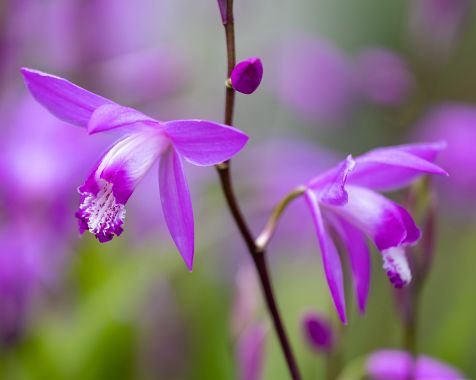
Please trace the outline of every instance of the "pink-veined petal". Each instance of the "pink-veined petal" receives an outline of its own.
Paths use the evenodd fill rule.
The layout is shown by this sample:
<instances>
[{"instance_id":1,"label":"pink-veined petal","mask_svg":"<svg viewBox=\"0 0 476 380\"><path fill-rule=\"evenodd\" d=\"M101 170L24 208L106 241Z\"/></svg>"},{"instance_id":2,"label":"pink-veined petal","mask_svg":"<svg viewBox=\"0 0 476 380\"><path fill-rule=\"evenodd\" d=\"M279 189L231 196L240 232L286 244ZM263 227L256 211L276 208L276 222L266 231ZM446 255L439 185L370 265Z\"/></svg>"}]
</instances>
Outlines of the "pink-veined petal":
<instances>
[{"instance_id":1,"label":"pink-veined petal","mask_svg":"<svg viewBox=\"0 0 476 380\"><path fill-rule=\"evenodd\" d=\"M55 116L69 123L84 127L87 127L89 121L94 111L100 106L113 103L112 101L88 91L60 77L44 73L39 71L26 68L22 68L21 71L28 89L36 100L51 112Z\"/></svg>"},{"instance_id":2,"label":"pink-veined petal","mask_svg":"<svg viewBox=\"0 0 476 380\"><path fill-rule=\"evenodd\" d=\"M88 230L95 235L100 242L105 242L122 233L122 226L125 216L125 205L137 185L170 142L165 136L157 133L141 134L127 135L115 143L104 155L94 168L84 184L78 188L81 195L81 203L76 215L79 221L80 234Z\"/></svg>"},{"instance_id":3,"label":"pink-veined petal","mask_svg":"<svg viewBox=\"0 0 476 380\"><path fill-rule=\"evenodd\" d=\"M371 260L369 246L363 233L355 227L340 217L331 214L326 216L336 231L343 243L349 256L349 260L352 274L353 285L358 308L361 313L365 312L369 292L371 269Z\"/></svg>"},{"instance_id":4,"label":"pink-veined petal","mask_svg":"<svg viewBox=\"0 0 476 380\"><path fill-rule=\"evenodd\" d=\"M177 152L188 161L193 164L201 166L208 166L217 164L225 161L229 159L242 149L248 140L248 136L242 132L232 127L210 121L202 120L176 120L176 121L165 122L166 132L172 141Z\"/></svg>"},{"instance_id":5,"label":"pink-veined petal","mask_svg":"<svg viewBox=\"0 0 476 380\"><path fill-rule=\"evenodd\" d=\"M322 259L327 281L330 289L333 300L342 323L347 324L346 315L343 275L341 261L336 247L326 230L325 227L317 196L312 190L307 190L305 193L305 199L310 209L315 226L320 247Z\"/></svg>"},{"instance_id":6,"label":"pink-veined petal","mask_svg":"<svg viewBox=\"0 0 476 380\"><path fill-rule=\"evenodd\" d=\"M87 126L88 132L89 134L93 134L119 128L127 128L136 130L153 127L159 128L159 123L153 119L134 109L128 107L124 107L117 104L106 104L97 108L92 114Z\"/></svg>"},{"instance_id":7,"label":"pink-veined petal","mask_svg":"<svg viewBox=\"0 0 476 380\"><path fill-rule=\"evenodd\" d=\"M356 158L356 168L349 176L347 183L367 187L377 190L394 190L406 186L419 176L426 174L447 175L447 172L432 162L436 159L437 154L446 147L444 143L434 143L430 144L413 144L391 147L375 149Z\"/></svg>"},{"instance_id":8,"label":"pink-veined petal","mask_svg":"<svg viewBox=\"0 0 476 380\"><path fill-rule=\"evenodd\" d=\"M176 245L188 268L191 271L193 267L194 249L194 225L193 212L189 190L184 174L182 164L180 157L171 146L163 155L160 161L159 174L160 195L164 217L171 235Z\"/></svg>"},{"instance_id":9,"label":"pink-veined petal","mask_svg":"<svg viewBox=\"0 0 476 380\"><path fill-rule=\"evenodd\" d=\"M413 221L410 223L411 218L408 213L402 215L401 207L394 202L376 192L360 187L347 185L348 201L344 206L336 206L324 205L326 209L334 212L361 230L372 239L378 249L382 251L389 248L398 246L404 243L408 243L407 236L414 237L417 233L414 229L416 227Z\"/></svg>"}]
</instances>

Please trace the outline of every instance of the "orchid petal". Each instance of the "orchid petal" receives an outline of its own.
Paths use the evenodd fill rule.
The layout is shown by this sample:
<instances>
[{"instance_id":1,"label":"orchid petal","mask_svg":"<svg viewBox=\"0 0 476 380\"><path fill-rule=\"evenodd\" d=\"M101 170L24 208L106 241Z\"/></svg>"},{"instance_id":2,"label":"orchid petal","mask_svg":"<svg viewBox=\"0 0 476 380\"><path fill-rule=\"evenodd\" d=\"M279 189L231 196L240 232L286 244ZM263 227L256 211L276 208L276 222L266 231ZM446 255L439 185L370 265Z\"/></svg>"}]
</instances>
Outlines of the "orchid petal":
<instances>
[{"instance_id":1,"label":"orchid petal","mask_svg":"<svg viewBox=\"0 0 476 380\"><path fill-rule=\"evenodd\" d=\"M373 191L360 187L347 185L347 189L349 198L347 204L340 206L333 206L325 205L326 209L331 210L361 230L372 239L378 249L382 251L388 248L398 246L406 242L407 235L410 233L413 238L416 233L413 227L415 223L411 222L406 218L411 218L408 213L402 216L401 207L392 201ZM408 226L411 230L407 231Z\"/></svg>"},{"instance_id":2,"label":"orchid petal","mask_svg":"<svg viewBox=\"0 0 476 380\"><path fill-rule=\"evenodd\" d=\"M194 228L193 211L188 186L184 174L181 159L177 152L171 146L161 158L159 170L159 175L160 195L164 217L171 235L189 270L192 271L194 254Z\"/></svg>"},{"instance_id":3,"label":"orchid petal","mask_svg":"<svg viewBox=\"0 0 476 380\"><path fill-rule=\"evenodd\" d=\"M106 104L112 104L112 101L88 91L62 78L35 70L25 68L20 69L29 90L35 99L57 117L69 123L84 127L86 127L94 111L99 107Z\"/></svg>"},{"instance_id":4,"label":"orchid petal","mask_svg":"<svg viewBox=\"0 0 476 380\"><path fill-rule=\"evenodd\" d=\"M341 261L336 247L326 230L316 194L311 190L307 190L305 193L305 199L310 209L315 226L320 247L322 259L327 281L330 289L333 300L342 323L347 324L346 315L345 304L344 287L342 267Z\"/></svg>"},{"instance_id":5,"label":"orchid petal","mask_svg":"<svg viewBox=\"0 0 476 380\"><path fill-rule=\"evenodd\" d=\"M349 174L355 167L355 162L350 155L335 168L336 169L330 171L310 182L309 187L319 193L319 200L321 203L338 206L343 205L348 201L348 195L345 186L346 181Z\"/></svg>"},{"instance_id":6,"label":"orchid petal","mask_svg":"<svg viewBox=\"0 0 476 380\"><path fill-rule=\"evenodd\" d=\"M365 312L368 296L370 283L371 263L370 251L364 234L355 227L341 218L334 215L325 215L335 229L346 248L349 258L355 295L359 309L362 314Z\"/></svg>"},{"instance_id":7,"label":"orchid petal","mask_svg":"<svg viewBox=\"0 0 476 380\"><path fill-rule=\"evenodd\" d=\"M356 158L356 168L349 176L347 183L371 188L375 190L396 190L409 184L420 175L427 174L447 175L447 172L432 162L436 157L436 155L446 146L442 143L435 143L431 144L415 144L376 149Z\"/></svg>"},{"instance_id":8,"label":"orchid petal","mask_svg":"<svg viewBox=\"0 0 476 380\"><path fill-rule=\"evenodd\" d=\"M217 164L226 161L242 149L248 140L248 136L242 132L232 127L221 124L203 120L177 120L165 123L166 132L172 141L177 152L187 160L193 164L200 166L208 166Z\"/></svg>"},{"instance_id":9,"label":"orchid petal","mask_svg":"<svg viewBox=\"0 0 476 380\"><path fill-rule=\"evenodd\" d=\"M117 104L106 104L97 108L93 113L87 125L88 133L93 134L119 128L132 127L137 130L140 127L157 126L158 122L140 112L128 107L124 107Z\"/></svg>"},{"instance_id":10,"label":"orchid petal","mask_svg":"<svg viewBox=\"0 0 476 380\"><path fill-rule=\"evenodd\" d=\"M416 224L412 217L406 209L399 205L395 203L396 207L400 213L400 216L403 223L407 232L406 236L403 243L410 245L416 243L420 239L421 235L421 231Z\"/></svg>"}]
</instances>

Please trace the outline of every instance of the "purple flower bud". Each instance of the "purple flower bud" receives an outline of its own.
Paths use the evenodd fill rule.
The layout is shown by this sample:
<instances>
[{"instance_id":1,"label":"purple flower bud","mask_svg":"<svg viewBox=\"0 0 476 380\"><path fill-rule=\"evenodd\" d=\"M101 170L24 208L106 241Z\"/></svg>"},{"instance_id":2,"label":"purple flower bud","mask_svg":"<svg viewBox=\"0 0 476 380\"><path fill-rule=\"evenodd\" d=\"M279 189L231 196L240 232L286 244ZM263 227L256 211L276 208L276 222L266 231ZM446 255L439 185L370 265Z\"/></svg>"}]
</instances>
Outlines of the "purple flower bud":
<instances>
[{"instance_id":1,"label":"purple flower bud","mask_svg":"<svg viewBox=\"0 0 476 380\"><path fill-rule=\"evenodd\" d=\"M372 380L405 380L411 377L416 380L430 379L449 380L462 380L466 377L455 369L448 365L430 357L421 355L413 362L411 355L405 351L393 350L381 350L369 355L367 362L367 372Z\"/></svg>"},{"instance_id":2,"label":"purple flower bud","mask_svg":"<svg viewBox=\"0 0 476 380\"><path fill-rule=\"evenodd\" d=\"M227 0L218 0L218 5L219 7L222 20L223 25L227 24L228 20L228 13L227 4Z\"/></svg>"},{"instance_id":3,"label":"purple flower bud","mask_svg":"<svg viewBox=\"0 0 476 380\"><path fill-rule=\"evenodd\" d=\"M234 89L239 92L246 94L250 94L254 92L258 87L261 82L263 74L263 68L261 60L257 57L251 57L247 59L238 63L233 70L231 74L231 83Z\"/></svg>"},{"instance_id":4,"label":"purple flower bud","mask_svg":"<svg viewBox=\"0 0 476 380\"><path fill-rule=\"evenodd\" d=\"M304 315L302 319L302 325L305 337L311 347L315 350L320 352L325 351L330 351L334 344L334 338L332 328L330 323L325 319L317 313L313 312L309 312Z\"/></svg>"}]
</instances>

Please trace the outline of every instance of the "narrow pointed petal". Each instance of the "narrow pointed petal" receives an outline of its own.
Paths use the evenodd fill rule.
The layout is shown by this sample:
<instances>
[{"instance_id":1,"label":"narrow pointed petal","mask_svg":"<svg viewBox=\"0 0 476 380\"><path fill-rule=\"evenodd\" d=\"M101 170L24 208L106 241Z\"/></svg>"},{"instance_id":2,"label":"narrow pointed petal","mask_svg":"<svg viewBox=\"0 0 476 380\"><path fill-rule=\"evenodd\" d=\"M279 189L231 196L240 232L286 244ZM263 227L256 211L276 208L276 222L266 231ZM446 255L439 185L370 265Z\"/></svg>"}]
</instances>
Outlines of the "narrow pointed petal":
<instances>
[{"instance_id":1,"label":"narrow pointed petal","mask_svg":"<svg viewBox=\"0 0 476 380\"><path fill-rule=\"evenodd\" d=\"M343 275L341 261L336 247L326 230L316 194L311 190L307 190L305 193L305 199L310 209L315 226L320 247L322 259L327 281L330 289L333 300L342 323L347 324L346 315Z\"/></svg>"},{"instance_id":2,"label":"narrow pointed petal","mask_svg":"<svg viewBox=\"0 0 476 380\"><path fill-rule=\"evenodd\" d=\"M138 130L146 128L158 127L159 125L157 121L131 108L121 106L117 104L106 104L97 108L92 114L87 126L88 132L89 134L93 134L119 128L128 128L129 131L134 129Z\"/></svg>"},{"instance_id":3,"label":"narrow pointed petal","mask_svg":"<svg viewBox=\"0 0 476 380\"><path fill-rule=\"evenodd\" d=\"M122 226L125 216L125 205L137 185L162 152L170 143L167 138L159 134L142 134L128 135L114 144L101 159L94 168L84 184L78 188L81 195L80 207L76 213L79 223L80 234L86 231L93 233L100 242L105 242L122 233Z\"/></svg>"},{"instance_id":4,"label":"narrow pointed petal","mask_svg":"<svg viewBox=\"0 0 476 380\"><path fill-rule=\"evenodd\" d=\"M348 176L355 166L355 162L350 154L346 159L339 164L336 168L315 179L310 182L309 187L313 189L318 195L319 200L321 203L338 206L343 205L348 202L348 195L345 189L345 184Z\"/></svg>"},{"instance_id":5,"label":"narrow pointed petal","mask_svg":"<svg viewBox=\"0 0 476 380\"><path fill-rule=\"evenodd\" d=\"M413 235L417 233L413 230L414 222L410 222L407 218L411 218L407 213L402 217L401 207L392 201L373 191L360 187L347 185L348 196L349 196L347 204L340 206L333 206L325 205L326 209L335 213L364 232L369 237L373 240L377 248L381 251L391 247L395 247L407 242L406 239L409 233ZM407 227L411 228L407 232Z\"/></svg>"},{"instance_id":6,"label":"narrow pointed petal","mask_svg":"<svg viewBox=\"0 0 476 380\"><path fill-rule=\"evenodd\" d=\"M248 136L242 132L234 128L214 122L202 120L178 120L165 123L166 132L172 141L177 152L188 161L193 164L201 166L208 166L217 164L226 161L232 157L242 149L248 140Z\"/></svg>"},{"instance_id":7,"label":"narrow pointed petal","mask_svg":"<svg viewBox=\"0 0 476 380\"><path fill-rule=\"evenodd\" d=\"M164 217L172 237L189 270L192 271L194 254L194 222L192 205L188 187L184 174L181 160L177 152L171 146L164 154L160 161L159 175L160 195Z\"/></svg>"},{"instance_id":8,"label":"narrow pointed petal","mask_svg":"<svg viewBox=\"0 0 476 380\"><path fill-rule=\"evenodd\" d=\"M362 314L365 312L368 296L370 284L371 266L371 260L369 246L363 233L355 227L341 218L334 215L326 215L342 241L346 248L349 258L352 275L353 285L356 299L359 310Z\"/></svg>"},{"instance_id":9,"label":"narrow pointed petal","mask_svg":"<svg viewBox=\"0 0 476 380\"><path fill-rule=\"evenodd\" d=\"M356 168L349 176L348 183L360 186L368 187L377 190L395 190L408 185L419 176L426 174L447 175L447 172L432 162L436 159L438 152L444 149L445 144L441 143L435 143L431 144L416 144L376 149L356 158Z\"/></svg>"},{"instance_id":10,"label":"narrow pointed petal","mask_svg":"<svg viewBox=\"0 0 476 380\"><path fill-rule=\"evenodd\" d=\"M69 123L83 127L87 127L89 121L94 111L100 106L113 103L111 100L102 97L86 90L62 78L35 70L22 67L21 71L28 89L36 100L51 112L55 116Z\"/></svg>"}]
</instances>

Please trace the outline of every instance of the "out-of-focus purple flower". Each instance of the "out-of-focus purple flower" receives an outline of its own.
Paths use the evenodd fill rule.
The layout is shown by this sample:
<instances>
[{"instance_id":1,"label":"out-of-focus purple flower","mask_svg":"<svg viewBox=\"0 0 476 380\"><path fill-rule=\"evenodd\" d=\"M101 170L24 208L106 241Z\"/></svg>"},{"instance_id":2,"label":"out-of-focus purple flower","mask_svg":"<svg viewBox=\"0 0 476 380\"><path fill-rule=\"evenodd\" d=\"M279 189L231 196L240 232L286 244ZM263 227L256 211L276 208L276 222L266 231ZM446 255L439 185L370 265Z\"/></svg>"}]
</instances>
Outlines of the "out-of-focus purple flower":
<instances>
[{"instance_id":1,"label":"out-of-focus purple flower","mask_svg":"<svg viewBox=\"0 0 476 380\"><path fill-rule=\"evenodd\" d=\"M341 260L329 229L335 232L345 247L349 256L354 288L358 305L361 312L365 311L370 279L370 264L369 249L365 237L370 238L382 255L384 269L395 287L402 287L410 282L411 274L405 254L404 246L415 244L420 236L420 231L406 209L377 192L395 190L407 185L423 174L447 174L444 170L432 163L440 150L445 146L441 142L431 144L415 144L381 148L370 151L354 159L350 156L334 168L311 180L306 186L305 199L311 211L318 237L326 277L337 311L342 322L346 323L345 301Z\"/></svg>"},{"instance_id":2,"label":"out-of-focus purple flower","mask_svg":"<svg viewBox=\"0 0 476 380\"><path fill-rule=\"evenodd\" d=\"M329 321L319 314L315 312L308 312L303 316L302 321L302 326L304 335L310 347L315 350L319 352L326 352L332 350L334 343L334 337L331 325Z\"/></svg>"},{"instance_id":3,"label":"out-of-focus purple flower","mask_svg":"<svg viewBox=\"0 0 476 380\"><path fill-rule=\"evenodd\" d=\"M260 380L264 361L265 339L268 330L266 324L261 321L257 313L260 306L260 291L256 273L252 265L241 266L236 277L236 292L233 305L231 323L232 334L237 343L236 350L236 355L239 373L239 379L246 380Z\"/></svg>"},{"instance_id":4,"label":"out-of-focus purple flower","mask_svg":"<svg viewBox=\"0 0 476 380\"><path fill-rule=\"evenodd\" d=\"M444 58L451 52L460 33L465 19L471 7L471 0L413 0L410 4L409 30L411 42L419 52L430 56L430 58Z\"/></svg>"},{"instance_id":5,"label":"out-of-focus purple flower","mask_svg":"<svg viewBox=\"0 0 476 380\"><path fill-rule=\"evenodd\" d=\"M234 89L239 92L246 94L251 94L257 89L261 82L263 75L263 67L260 58L256 57L251 57L238 63L233 70L231 74L231 83Z\"/></svg>"},{"instance_id":6,"label":"out-of-focus purple flower","mask_svg":"<svg viewBox=\"0 0 476 380\"><path fill-rule=\"evenodd\" d=\"M115 130L122 132L122 136L103 156L93 169L86 181L79 189L81 196L81 203L76 215L79 221L80 233L90 230L100 242L105 242L122 233L122 226L125 216L125 205L137 185L154 163L160 158L159 176L160 194L164 216L171 235L188 268L192 270L194 251L194 229L193 212L187 183L183 171L181 157L198 166L209 166L225 161L241 150L248 140L247 136L234 128L213 122L201 120L178 120L166 122L160 122L133 109L121 106L107 99L83 89L61 78L30 69L21 69L28 88L37 101L60 119L87 129L89 134Z\"/></svg>"},{"instance_id":7,"label":"out-of-focus purple flower","mask_svg":"<svg viewBox=\"0 0 476 380\"><path fill-rule=\"evenodd\" d=\"M53 239L48 240L42 230L41 226L35 226L30 223L16 222L10 220L8 225L0 230L0 311L0 345L9 345L14 343L20 336L27 320L33 297L40 286L50 280L52 267L46 263L50 264L51 260L46 261L45 252L51 253L55 248ZM38 236L33 241L32 236Z\"/></svg>"},{"instance_id":8,"label":"out-of-focus purple flower","mask_svg":"<svg viewBox=\"0 0 476 380\"><path fill-rule=\"evenodd\" d=\"M367 360L367 373L372 380L406 380L410 378L417 380L464 380L465 376L456 369L447 364L430 357L422 355L418 357L415 362L410 354L404 351L396 350L381 350L370 355Z\"/></svg>"},{"instance_id":9,"label":"out-of-focus purple flower","mask_svg":"<svg viewBox=\"0 0 476 380\"><path fill-rule=\"evenodd\" d=\"M281 47L279 55L275 60L277 64L276 79L273 83L279 96L304 119L320 124L337 124L343 122L350 114L358 100L358 87L354 68L344 53L330 43L314 36L302 36L298 38L292 38Z\"/></svg>"},{"instance_id":10,"label":"out-of-focus purple flower","mask_svg":"<svg viewBox=\"0 0 476 380\"><path fill-rule=\"evenodd\" d=\"M172 94L181 88L188 79L186 66L181 56L171 49L165 48L158 49L150 49L121 55L103 62L97 66L97 70L94 72L100 87L107 93L116 94L121 94L121 100L128 103L141 104L145 102Z\"/></svg>"},{"instance_id":11,"label":"out-of-focus purple flower","mask_svg":"<svg viewBox=\"0 0 476 380\"><path fill-rule=\"evenodd\" d=\"M236 278L236 291L234 299L231 322L231 329L234 336L238 337L255 318L260 304L260 291L256 273L253 267L249 265L246 265L239 268Z\"/></svg>"},{"instance_id":12,"label":"out-of-focus purple flower","mask_svg":"<svg viewBox=\"0 0 476 380\"><path fill-rule=\"evenodd\" d=\"M380 105L389 106L397 106L406 100L414 84L414 78L408 66L401 56L387 49L381 48L369 48L362 51L359 55L357 60L361 89L363 93L370 101Z\"/></svg>"},{"instance_id":13,"label":"out-of-focus purple flower","mask_svg":"<svg viewBox=\"0 0 476 380\"><path fill-rule=\"evenodd\" d=\"M228 22L228 15L227 0L217 0L219 8L222 21L222 22L225 26Z\"/></svg>"},{"instance_id":14,"label":"out-of-focus purple flower","mask_svg":"<svg viewBox=\"0 0 476 380\"><path fill-rule=\"evenodd\" d=\"M468 104L448 103L435 106L417 123L414 129L414 133L417 138L422 140L430 138L442 139L448 142L448 148L441 156L439 161L451 174L451 181L440 183L442 190L442 195L447 197L454 206L459 206L458 211L467 210L469 205L474 205L474 196L476 189L476 158L474 154L474 141L476 141L476 107ZM471 206L468 210L475 210Z\"/></svg>"},{"instance_id":15,"label":"out-of-focus purple flower","mask_svg":"<svg viewBox=\"0 0 476 380\"><path fill-rule=\"evenodd\" d=\"M267 330L266 324L258 323L248 327L244 330L239 338L237 351L239 370L239 380L259 380L262 375L264 361L265 347L265 341Z\"/></svg>"}]
</instances>

